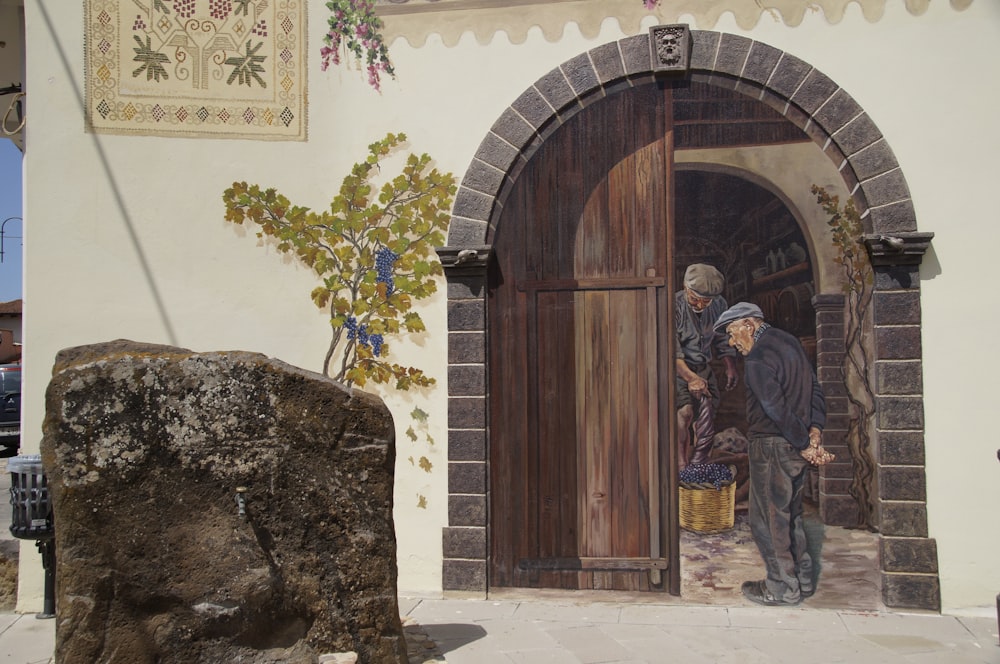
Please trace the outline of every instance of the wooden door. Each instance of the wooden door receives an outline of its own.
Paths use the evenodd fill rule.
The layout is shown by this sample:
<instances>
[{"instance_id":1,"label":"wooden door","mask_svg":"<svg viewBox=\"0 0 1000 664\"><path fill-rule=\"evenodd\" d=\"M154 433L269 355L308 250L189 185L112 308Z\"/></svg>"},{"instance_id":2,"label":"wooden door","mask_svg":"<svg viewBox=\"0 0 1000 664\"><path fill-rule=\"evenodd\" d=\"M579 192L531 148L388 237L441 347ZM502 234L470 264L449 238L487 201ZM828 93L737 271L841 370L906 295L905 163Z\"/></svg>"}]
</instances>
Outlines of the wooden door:
<instances>
[{"instance_id":1,"label":"wooden door","mask_svg":"<svg viewBox=\"0 0 1000 664\"><path fill-rule=\"evenodd\" d=\"M671 156L670 90L647 85L597 102L569 120L545 142L524 169L506 203L494 244L496 261L488 297L490 345L490 586L678 591L677 550L669 451L672 364L669 360L672 318L669 277Z\"/></svg>"}]
</instances>

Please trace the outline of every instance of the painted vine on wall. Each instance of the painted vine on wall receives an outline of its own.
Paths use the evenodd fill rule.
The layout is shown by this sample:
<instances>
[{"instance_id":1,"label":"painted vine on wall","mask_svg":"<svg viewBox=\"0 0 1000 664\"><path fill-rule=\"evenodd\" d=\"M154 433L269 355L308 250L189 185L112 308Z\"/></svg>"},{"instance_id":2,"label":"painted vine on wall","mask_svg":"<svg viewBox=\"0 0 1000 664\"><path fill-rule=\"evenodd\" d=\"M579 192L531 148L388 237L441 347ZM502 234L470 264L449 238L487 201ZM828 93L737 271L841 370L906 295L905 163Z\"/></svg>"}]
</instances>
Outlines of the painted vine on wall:
<instances>
[{"instance_id":1,"label":"painted vine on wall","mask_svg":"<svg viewBox=\"0 0 1000 664\"><path fill-rule=\"evenodd\" d=\"M813 185L810 191L817 197L817 202L829 217L827 224L831 227L833 244L837 252L834 261L841 269L845 299L845 344L846 350L843 367L850 409L847 443L852 458L853 476L849 492L858 504L858 527L876 530L876 513L873 493L876 465L872 448L872 428L875 412L875 400L870 381L872 362L870 346L866 335L869 325L868 315L873 292L874 276L867 252L862 244L863 226L859 214L851 198L841 207L838 196L828 194L824 188Z\"/></svg>"},{"instance_id":2,"label":"painted vine on wall","mask_svg":"<svg viewBox=\"0 0 1000 664\"><path fill-rule=\"evenodd\" d=\"M327 210L317 212L293 204L277 191L237 181L223 193L227 220L241 225L247 220L259 226L258 237L274 237L279 251L293 254L323 280L311 293L316 307L329 310L332 336L321 366L324 374L350 385L364 386L368 380L381 384L393 381L397 389L431 385L436 381L419 369L389 362L385 336L426 329L420 315L412 309L414 300L424 299L437 291L436 276L444 273L433 249L444 244L455 187L454 175L431 168L429 155L409 155L400 174L376 188L370 178L379 172L381 161L406 142L405 134L390 134L369 146L369 157L353 166ZM338 351L340 364L331 369Z\"/></svg>"}]
</instances>

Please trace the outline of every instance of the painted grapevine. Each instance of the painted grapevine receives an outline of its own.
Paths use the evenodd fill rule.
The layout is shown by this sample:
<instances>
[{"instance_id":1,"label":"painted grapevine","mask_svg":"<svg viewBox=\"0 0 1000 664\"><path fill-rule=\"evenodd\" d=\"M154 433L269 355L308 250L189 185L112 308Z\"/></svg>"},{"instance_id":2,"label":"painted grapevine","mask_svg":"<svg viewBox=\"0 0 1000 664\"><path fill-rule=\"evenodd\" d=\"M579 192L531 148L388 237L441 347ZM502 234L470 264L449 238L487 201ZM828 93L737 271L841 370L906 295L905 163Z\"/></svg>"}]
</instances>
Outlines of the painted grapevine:
<instances>
[{"instance_id":1,"label":"painted grapevine","mask_svg":"<svg viewBox=\"0 0 1000 664\"><path fill-rule=\"evenodd\" d=\"M369 146L368 158L354 165L328 209L318 212L293 204L277 191L237 181L223 193L227 220L239 224L249 221L259 226L258 237L274 237L281 252L293 254L323 280L311 293L315 306L329 311L332 335L322 363L323 373L348 384L363 386L370 380L380 384L393 382L397 389L431 385L436 381L419 369L390 362L387 336L426 329L420 315L412 309L414 300L424 299L437 291L436 276L444 274L433 249L444 244L455 184L453 175L431 168L429 155L409 155L401 172L378 188L369 179L380 171L380 162L406 142L405 134L390 134Z\"/></svg>"}]
</instances>

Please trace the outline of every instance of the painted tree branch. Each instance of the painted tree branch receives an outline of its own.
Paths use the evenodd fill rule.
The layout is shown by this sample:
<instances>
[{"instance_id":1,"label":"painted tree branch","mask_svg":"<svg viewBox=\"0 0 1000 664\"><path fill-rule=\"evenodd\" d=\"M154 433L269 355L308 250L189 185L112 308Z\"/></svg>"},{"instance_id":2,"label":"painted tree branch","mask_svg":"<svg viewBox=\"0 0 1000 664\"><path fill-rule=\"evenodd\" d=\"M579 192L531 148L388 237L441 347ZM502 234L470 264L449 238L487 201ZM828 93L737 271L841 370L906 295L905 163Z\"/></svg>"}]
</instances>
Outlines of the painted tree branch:
<instances>
[{"instance_id":1,"label":"painted tree branch","mask_svg":"<svg viewBox=\"0 0 1000 664\"><path fill-rule=\"evenodd\" d=\"M397 390L436 382L418 369L389 362L386 335L426 330L420 315L412 309L414 300L424 299L437 291L435 276L444 274L433 248L444 244L455 185L453 175L430 168L430 156L410 154L401 173L377 189L369 178L380 170L380 161L407 140L404 134L390 134L369 146L368 159L354 165L328 209L318 213L293 204L276 191L237 181L223 193L227 220L239 224L249 220L260 227L257 237L274 237L280 252L292 253L323 280L310 294L315 306L330 311L331 340L323 359L322 371L327 376L338 350L342 357L334 378L348 384L385 383L394 380Z\"/></svg>"},{"instance_id":2,"label":"painted tree branch","mask_svg":"<svg viewBox=\"0 0 1000 664\"><path fill-rule=\"evenodd\" d=\"M875 397L871 385L872 360L869 339L870 322L868 318L873 291L874 275L867 253L863 245L863 225L852 199L841 208L838 196L830 196L825 189L814 185L811 190L824 212L828 215L837 256L834 260L841 268L845 301L845 355L843 367L849 405L849 427L847 433L847 445L852 458L853 475L849 492L858 504L858 527L877 529L874 491L876 466L872 445L872 431L875 413Z\"/></svg>"}]
</instances>

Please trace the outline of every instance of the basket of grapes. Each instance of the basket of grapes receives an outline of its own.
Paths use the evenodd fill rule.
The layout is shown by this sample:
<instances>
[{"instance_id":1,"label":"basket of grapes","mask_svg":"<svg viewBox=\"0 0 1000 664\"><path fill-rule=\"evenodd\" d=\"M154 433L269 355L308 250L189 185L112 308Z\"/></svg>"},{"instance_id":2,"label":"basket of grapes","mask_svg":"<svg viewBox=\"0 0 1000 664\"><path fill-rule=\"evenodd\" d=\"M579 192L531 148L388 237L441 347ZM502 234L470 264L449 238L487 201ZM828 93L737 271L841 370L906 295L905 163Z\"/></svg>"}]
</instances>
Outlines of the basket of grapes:
<instances>
[{"instance_id":1,"label":"basket of grapes","mask_svg":"<svg viewBox=\"0 0 1000 664\"><path fill-rule=\"evenodd\" d=\"M731 529L735 522L736 466L713 463L690 465L680 472L679 493L679 509L680 527L690 531L700 533L716 533Z\"/></svg>"}]
</instances>

